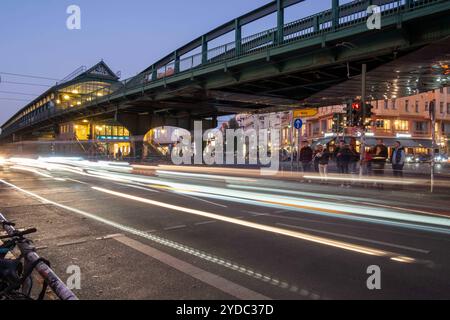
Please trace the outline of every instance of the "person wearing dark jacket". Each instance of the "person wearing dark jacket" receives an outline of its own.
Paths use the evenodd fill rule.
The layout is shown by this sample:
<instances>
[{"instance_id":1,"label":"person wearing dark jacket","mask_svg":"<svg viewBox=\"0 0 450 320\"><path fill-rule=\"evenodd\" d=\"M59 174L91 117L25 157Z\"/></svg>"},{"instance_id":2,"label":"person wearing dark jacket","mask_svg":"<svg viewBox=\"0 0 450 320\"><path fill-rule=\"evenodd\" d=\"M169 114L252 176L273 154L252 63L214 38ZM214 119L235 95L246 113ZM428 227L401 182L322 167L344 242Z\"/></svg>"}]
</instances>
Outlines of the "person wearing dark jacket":
<instances>
[{"instance_id":1,"label":"person wearing dark jacket","mask_svg":"<svg viewBox=\"0 0 450 320\"><path fill-rule=\"evenodd\" d=\"M317 163L320 175L323 178L327 178L328 174L328 166L330 157L330 153L321 145L317 146L317 151L314 157L314 162Z\"/></svg>"},{"instance_id":2,"label":"person wearing dark jacket","mask_svg":"<svg viewBox=\"0 0 450 320\"><path fill-rule=\"evenodd\" d=\"M349 172L349 165L352 155L348 146L346 145L344 140L342 140L337 148L335 152L335 156L338 170L339 173L344 174L348 174Z\"/></svg>"},{"instance_id":3,"label":"person wearing dark jacket","mask_svg":"<svg viewBox=\"0 0 450 320\"><path fill-rule=\"evenodd\" d=\"M303 142L303 146L300 151L300 157L299 159L302 165L302 168L303 172L309 172L311 169L311 165L313 158L313 149L309 146L308 142Z\"/></svg>"},{"instance_id":4,"label":"person wearing dark jacket","mask_svg":"<svg viewBox=\"0 0 450 320\"><path fill-rule=\"evenodd\" d=\"M392 158L392 162L393 172L394 176L402 178L403 176L403 170L405 162L406 156L405 150L401 145L400 141L396 141L395 144L395 148L393 152Z\"/></svg>"},{"instance_id":5,"label":"person wearing dark jacket","mask_svg":"<svg viewBox=\"0 0 450 320\"><path fill-rule=\"evenodd\" d=\"M379 139L377 140L377 144L375 147L375 153L373 156L372 162L373 166L373 174L376 175L383 175L384 173L387 157L388 159L388 149L384 143L383 139Z\"/></svg>"},{"instance_id":6,"label":"person wearing dark jacket","mask_svg":"<svg viewBox=\"0 0 450 320\"><path fill-rule=\"evenodd\" d=\"M350 155L351 153L349 165L349 170L351 174L356 174L357 172L357 166L361 156L360 155L356 149L356 145L351 144L349 147Z\"/></svg>"}]
</instances>

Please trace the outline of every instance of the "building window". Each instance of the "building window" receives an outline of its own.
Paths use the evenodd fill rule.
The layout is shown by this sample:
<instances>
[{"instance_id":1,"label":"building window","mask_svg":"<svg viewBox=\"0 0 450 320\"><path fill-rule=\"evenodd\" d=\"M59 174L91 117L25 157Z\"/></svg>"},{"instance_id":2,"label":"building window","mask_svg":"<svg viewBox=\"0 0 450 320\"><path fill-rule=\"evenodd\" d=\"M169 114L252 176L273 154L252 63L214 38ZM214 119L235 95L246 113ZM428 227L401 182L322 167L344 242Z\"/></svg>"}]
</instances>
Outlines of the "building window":
<instances>
[{"instance_id":1,"label":"building window","mask_svg":"<svg viewBox=\"0 0 450 320\"><path fill-rule=\"evenodd\" d=\"M406 100L405 103L405 111L408 112L409 112L409 100Z\"/></svg>"},{"instance_id":2,"label":"building window","mask_svg":"<svg viewBox=\"0 0 450 320\"><path fill-rule=\"evenodd\" d=\"M416 101L415 103L415 107L416 113L419 113L420 111L419 105L419 101Z\"/></svg>"},{"instance_id":3,"label":"building window","mask_svg":"<svg viewBox=\"0 0 450 320\"><path fill-rule=\"evenodd\" d=\"M319 122L317 122L313 124L313 129L312 127L313 133L313 135L318 135L320 132L320 126Z\"/></svg>"},{"instance_id":4,"label":"building window","mask_svg":"<svg viewBox=\"0 0 450 320\"><path fill-rule=\"evenodd\" d=\"M425 102L425 111L429 111L429 102Z\"/></svg>"},{"instance_id":5,"label":"building window","mask_svg":"<svg viewBox=\"0 0 450 320\"><path fill-rule=\"evenodd\" d=\"M396 110L396 99L392 99L392 109L395 110Z\"/></svg>"},{"instance_id":6,"label":"building window","mask_svg":"<svg viewBox=\"0 0 450 320\"><path fill-rule=\"evenodd\" d=\"M377 129L386 130L391 130L391 122L392 121L388 120L377 119L375 123L377 125L375 125Z\"/></svg>"},{"instance_id":7,"label":"building window","mask_svg":"<svg viewBox=\"0 0 450 320\"><path fill-rule=\"evenodd\" d=\"M447 103L447 114L449 114L450 116L450 103Z\"/></svg>"},{"instance_id":8,"label":"building window","mask_svg":"<svg viewBox=\"0 0 450 320\"><path fill-rule=\"evenodd\" d=\"M444 88L442 88L444 87L440 88L440 93L443 94L444 92Z\"/></svg>"},{"instance_id":9,"label":"building window","mask_svg":"<svg viewBox=\"0 0 450 320\"><path fill-rule=\"evenodd\" d=\"M444 102L440 102L440 113L443 114L444 114Z\"/></svg>"},{"instance_id":10,"label":"building window","mask_svg":"<svg viewBox=\"0 0 450 320\"><path fill-rule=\"evenodd\" d=\"M328 128L327 127L327 120L322 120L322 124L321 125L322 131L327 132Z\"/></svg>"},{"instance_id":11,"label":"building window","mask_svg":"<svg viewBox=\"0 0 450 320\"><path fill-rule=\"evenodd\" d=\"M397 131L404 131L404 132L409 130L409 121L405 120L395 120L394 123L394 129Z\"/></svg>"},{"instance_id":12,"label":"building window","mask_svg":"<svg viewBox=\"0 0 450 320\"><path fill-rule=\"evenodd\" d=\"M419 121L417 122L415 122L415 131L419 133L426 133L428 130L428 124L427 122Z\"/></svg>"},{"instance_id":13,"label":"building window","mask_svg":"<svg viewBox=\"0 0 450 320\"><path fill-rule=\"evenodd\" d=\"M388 102L388 100L384 100L384 109L387 109L385 110L389 109Z\"/></svg>"}]
</instances>

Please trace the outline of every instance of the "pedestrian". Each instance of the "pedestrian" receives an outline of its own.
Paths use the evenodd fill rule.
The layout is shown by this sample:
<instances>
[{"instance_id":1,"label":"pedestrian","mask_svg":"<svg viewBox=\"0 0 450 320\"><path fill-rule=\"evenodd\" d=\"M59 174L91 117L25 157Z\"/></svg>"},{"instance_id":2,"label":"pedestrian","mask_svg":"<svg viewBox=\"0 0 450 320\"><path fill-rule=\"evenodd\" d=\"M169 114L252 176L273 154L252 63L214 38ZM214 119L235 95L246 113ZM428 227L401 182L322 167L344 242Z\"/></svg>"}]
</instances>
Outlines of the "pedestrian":
<instances>
[{"instance_id":1,"label":"pedestrian","mask_svg":"<svg viewBox=\"0 0 450 320\"><path fill-rule=\"evenodd\" d=\"M119 160L122 160L123 154L121 150L121 148L118 149L118 154L117 155Z\"/></svg>"},{"instance_id":2,"label":"pedestrian","mask_svg":"<svg viewBox=\"0 0 450 320\"><path fill-rule=\"evenodd\" d=\"M393 173L395 177L403 178L403 171L405 163L406 157L405 149L402 147L401 142L397 141L395 143L395 147L393 153L391 163L392 161Z\"/></svg>"},{"instance_id":3,"label":"pedestrian","mask_svg":"<svg viewBox=\"0 0 450 320\"><path fill-rule=\"evenodd\" d=\"M360 160L360 155L356 149L356 145L354 144L350 144L349 149L350 153L349 172L352 174L356 174L357 172L358 163Z\"/></svg>"},{"instance_id":4,"label":"pedestrian","mask_svg":"<svg viewBox=\"0 0 450 320\"><path fill-rule=\"evenodd\" d=\"M314 170L317 173L319 173L319 160L317 156L322 150L323 152L323 146L321 144L317 144L319 145L316 145L314 152L313 160Z\"/></svg>"},{"instance_id":5,"label":"pedestrian","mask_svg":"<svg viewBox=\"0 0 450 320\"><path fill-rule=\"evenodd\" d=\"M303 172L307 172L311 171L311 165L313 158L313 149L312 149L307 141L304 141L302 145L304 145L303 146L300 151L300 155L299 159L302 165L302 168Z\"/></svg>"},{"instance_id":6,"label":"pedestrian","mask_svg":"<svg viewBox=\"0 0 450 320\"><path fill-rule=\"evenodd\" d=\"M386 163L388 156L388 149L384 143L383 139L377 139L377 144L375 147L375 151L372 162L373 164L373 174L376 175L383 175L384 173Z\"/></svg>"},{"instance_id":7,"label":"pedestrian","mask_svg":"<svg viewBox=\"0 0 450 320\"><path fill-rule=\"evenodd\" d=\"M323 178L322 181L326 180L328 176L328 166L330 157L330 153L328 151L322 144L317 147L317 151L314 158L314 161L317 162L318 167L320 176Z\"/></svg>"},{"instance_id":8,"label":"pedestrian","mask_svg":"<svg viewBox=\"0 0 450 320\"><path fill-rule=\"evenodd\" d=\"M348 145L346 145L345 141L341 140L338 147L336 148L335 155L338 172L339 173L344 174L348 174L349 172L349 165L351 157L351 153Z\"/></svg>"},{"instance_id":9,"label":"pedestrian","mask_svg":"<svg viewBox=\"0 0 450 320\"><path fill-rule=\"evenodd\" d=\"M364 156L363 163L364 174L369 175L369 177L372 173L372 165L374 150L375 149L371 148L369 150L364 152Z\"/></svg>"}]
</instances>

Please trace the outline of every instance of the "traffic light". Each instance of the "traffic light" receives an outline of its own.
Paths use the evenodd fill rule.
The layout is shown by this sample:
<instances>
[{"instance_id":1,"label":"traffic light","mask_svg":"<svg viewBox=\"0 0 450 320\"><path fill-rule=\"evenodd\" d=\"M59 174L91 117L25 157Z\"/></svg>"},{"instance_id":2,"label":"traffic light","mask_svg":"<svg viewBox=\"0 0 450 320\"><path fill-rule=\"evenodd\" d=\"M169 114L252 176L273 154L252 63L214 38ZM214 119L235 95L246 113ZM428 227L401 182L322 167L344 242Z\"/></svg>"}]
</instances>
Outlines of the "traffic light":
<instances>
[{"instance_id":1,"label":"traffic light","mask_svg":"<svg viewBox=\"0 0 450 320\"><path fill-rule=\"evenodd\" d=\"M361 114L362 108L361 102L357 101L354 101L354 102L347 104L347 108L346 112L347 116L347 125L348 127L352 127L359 126L361 118Z\"/></svg>"},{"instance_id":2,"label":"traffic light","mask_svg":"<svg viewBox=\"0 0 450 320\"><path fill-rule=\"evenodd\" d=\"M347 127L361 127L366 125L366 119L373 117L373 106L371 105L357 100L347 105Z\"/></svg>"},{"instance_id":3,"label":"traffic light","mask_svg":"<svg viewBox=\"0 0 450 320\"><path fill-rule=\"evenodd\" d=\"M374 114L372 110L375 108L370 104L366 103L364 106L364 113L363 113L366 118L371 118Z\"/></svg>"}]
</instances>

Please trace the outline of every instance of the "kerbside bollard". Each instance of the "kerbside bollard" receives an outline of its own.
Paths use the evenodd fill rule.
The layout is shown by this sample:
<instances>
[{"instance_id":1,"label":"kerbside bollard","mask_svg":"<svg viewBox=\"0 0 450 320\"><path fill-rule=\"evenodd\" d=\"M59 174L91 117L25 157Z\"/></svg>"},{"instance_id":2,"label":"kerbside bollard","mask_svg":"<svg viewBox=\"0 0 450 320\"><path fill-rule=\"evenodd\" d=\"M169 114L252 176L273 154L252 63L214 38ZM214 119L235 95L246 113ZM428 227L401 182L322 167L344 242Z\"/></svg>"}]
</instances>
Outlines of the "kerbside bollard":
<instances>
[{"instance_id":1,"label":"kerbside bollard","mask_svg":"<svg viewBox=\"0 0 450 320\"><path fill-rule=\"evenodd\" d=\"M46 282L59 299L64 300L79 300L76 296L56 274L45 262L42 261L37 264L35 269ZM33 264L40 259L39 255L35 251L35 247L28 241L24 241L17 244L17 245L21 253L27 261L28 263ZM8 235L12 236L16 233L16 229L11 225L9 224L7 219L0 213L0 223Z\"/></svg>"}]
</instances>

